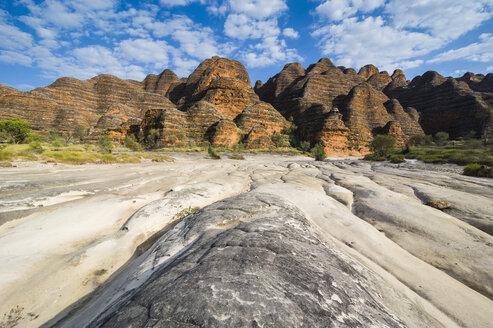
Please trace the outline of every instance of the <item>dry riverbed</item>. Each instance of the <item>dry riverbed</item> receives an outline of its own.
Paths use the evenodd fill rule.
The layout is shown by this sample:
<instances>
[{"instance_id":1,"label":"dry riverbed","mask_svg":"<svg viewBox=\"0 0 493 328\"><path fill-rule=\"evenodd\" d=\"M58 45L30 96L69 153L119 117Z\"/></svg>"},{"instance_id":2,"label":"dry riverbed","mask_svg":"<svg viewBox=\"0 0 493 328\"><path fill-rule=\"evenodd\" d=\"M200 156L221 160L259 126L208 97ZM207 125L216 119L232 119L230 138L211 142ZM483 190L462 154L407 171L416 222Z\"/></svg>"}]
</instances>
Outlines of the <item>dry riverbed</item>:
<instances>
[{"instance_id":1,"label":"dry riverbed","mask_svg":"<svg viewBox=\"0 0 493 328\"><path fill-rule=\"evenodd\" d=\"M324 326L324 319L340 324L423 327L493 327L493 180L459 175L460 168L435 166L431 169L419 164L396 165L347 159L316 162L305 157L245 153L245 160L210 160L199 154L175 153L175 162L76 166L26 164L0 170L0 326L36 327L41 325L65 327L147 325L174 322L211 326L253 325L285 325L285 320L295 326ZM442 211L425 205L434 201L447 202L450 206ZM194 295L182 294L192 288ZM164 301L168 307L158 308Z\"/></svg>"}]
</instances>

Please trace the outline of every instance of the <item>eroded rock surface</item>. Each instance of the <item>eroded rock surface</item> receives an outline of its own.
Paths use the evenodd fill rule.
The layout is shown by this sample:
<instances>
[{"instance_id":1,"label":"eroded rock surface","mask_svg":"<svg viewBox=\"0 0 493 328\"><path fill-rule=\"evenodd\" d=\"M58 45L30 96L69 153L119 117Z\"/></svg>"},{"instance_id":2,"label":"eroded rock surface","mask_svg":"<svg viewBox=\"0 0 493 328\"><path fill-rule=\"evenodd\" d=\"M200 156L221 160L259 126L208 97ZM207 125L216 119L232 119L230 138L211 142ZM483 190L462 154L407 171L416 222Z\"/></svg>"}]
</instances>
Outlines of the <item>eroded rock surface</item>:
<instances>
[{"instance_id":1,"label":"eroded rock surface","mask_svg":"<svg viewBox=\"0 0 493 328\"><path fill-rule=\"evenodd\" d=\"M169 325L242 326L328 326L487 327L492 325L490 310L493 305L493 228L492 207L493 189L492 180L461 176L446 166L434 166L435 170L424 170L413 164L400 165L354 161L313 162L304 158L266 155L245 155L245 161L204 159L204 154L175 154L175 163L151 163L138 165L78 166L1 168L0 249L0 314L16 313L21 327L53 326L73 327ZM441 210L428 206L433 201L447 202L448 207Z\"/></svg>"}]
</instances>

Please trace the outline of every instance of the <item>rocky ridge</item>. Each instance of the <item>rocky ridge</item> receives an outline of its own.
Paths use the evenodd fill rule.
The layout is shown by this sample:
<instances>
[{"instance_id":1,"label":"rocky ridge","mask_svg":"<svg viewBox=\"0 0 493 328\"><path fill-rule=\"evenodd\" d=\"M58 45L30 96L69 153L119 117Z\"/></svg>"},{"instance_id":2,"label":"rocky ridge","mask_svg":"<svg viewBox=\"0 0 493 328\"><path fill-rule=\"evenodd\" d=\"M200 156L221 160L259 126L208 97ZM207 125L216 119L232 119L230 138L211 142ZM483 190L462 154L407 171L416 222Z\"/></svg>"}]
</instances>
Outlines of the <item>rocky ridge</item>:
<instances>
[{"instance_id":1,"label":"rocky ridge","mask_svg":"<svg viewBox=\"0 0 493 328\"><path fill-rule=\"evenodd\" d=\"M247 70L240 62L213 56L201 63L189 77L179 79L173 71L166 69L159 75L150 74L141 82L121 79L108 75L101 75L85 81L62 77L49 86L23 93L0 84L0 119L20 118L31 122L34 128L45 131L52 129L69 133L78 125L86 126L89 140L94 140L104 133L121 140L131 133L150 147L183 146L209 141L218 146L244 142L252 130L259 124L252 135L265 134L261 139L265 141L274 134L284 132L289 125L287 119L292 119L298 130L293 132L299 141L321 142L328 154L360 154L368 151L367 144L377 133L391 133L399 145L405 144L411 135L444 131L455 137L460 137L474 131L479 135L493 131L493 74L485 75L469 73L458 79L444 77L435 72L427 72L409 82L399 68L390 75L372 65L366 65L357 72L353 68L337 67L326 57L306 69L298 63L287 64L280 72L265 83L257 81L253 89ZM261 147L271 147L270 142L251 143ZM227 125L227 129L216 129L221 120L219 127ZM232 133L232 138L220 133ZM394 128L387 129L391 121Z\"/></svg>"}]
</instances>

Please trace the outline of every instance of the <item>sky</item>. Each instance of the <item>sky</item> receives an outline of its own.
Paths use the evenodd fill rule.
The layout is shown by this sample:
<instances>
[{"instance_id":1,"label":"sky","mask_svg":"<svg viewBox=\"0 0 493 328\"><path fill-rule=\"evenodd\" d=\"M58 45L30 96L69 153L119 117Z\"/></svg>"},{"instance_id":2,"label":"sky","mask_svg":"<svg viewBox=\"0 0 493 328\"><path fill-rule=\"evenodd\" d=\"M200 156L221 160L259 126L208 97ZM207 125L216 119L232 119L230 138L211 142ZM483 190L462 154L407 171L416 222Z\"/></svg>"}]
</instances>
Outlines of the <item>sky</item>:
<instances>
[{"instance_id":1,"label":"sky","mask_svg":"<svg viewBox=\"0 0 493 328\"><path fill-rule=\"evenodd\" d=\"M358 68L371 63L391 74L395 68L402 68L409 79L433 69L445 76L460 76L469 71L484 74L493 71L493 0L213 0L0 0L0 83L22 90L27 90L48 85L58 78L67 76L85 80L102 73L111 74L124 79L143 80L148 73L158 74L168 67L181 77L186 77L205 59L217 55L239 60L246 66L253 84L257 80L265 81L279 72L286 63L299 62L306 67L324 57L330 58L335 65Z\"/></svg>"}]
</instances>

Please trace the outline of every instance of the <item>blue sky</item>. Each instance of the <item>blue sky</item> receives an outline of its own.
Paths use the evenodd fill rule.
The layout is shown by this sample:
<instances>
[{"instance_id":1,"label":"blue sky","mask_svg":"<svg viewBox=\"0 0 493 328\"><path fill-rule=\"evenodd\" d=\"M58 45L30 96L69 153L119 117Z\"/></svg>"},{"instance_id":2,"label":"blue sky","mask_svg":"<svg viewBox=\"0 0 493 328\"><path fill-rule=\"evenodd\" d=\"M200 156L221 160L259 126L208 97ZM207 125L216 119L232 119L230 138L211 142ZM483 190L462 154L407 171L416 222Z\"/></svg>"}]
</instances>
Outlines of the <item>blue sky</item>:
<instances>
[{"instance_id":1,"label":"blue sky","mask_svg":"<svg viewBox=\"0 0 493 328\"><path fill-rule=\"evenodd\" d=\"M305 67L323 57L328 57L336 64L357 69L366 64L371 63L390 73L396 68L402 68L409 79L431 69L447 76L460 76L466 72L484 73L493 72L493 0L292 0L156 0L152 1L118 0L1 0L0 5L0 83L24 90L47 85L63 75L85 80L99 74L108 73L126 79L142 80L148 73L159 73L168 67L181 76L187 76L205 58L218 55L240 60L247 68L253 83L258 79L264 81L279 72L286 63L298 61Z\"/></svg>"}]
</instances>

